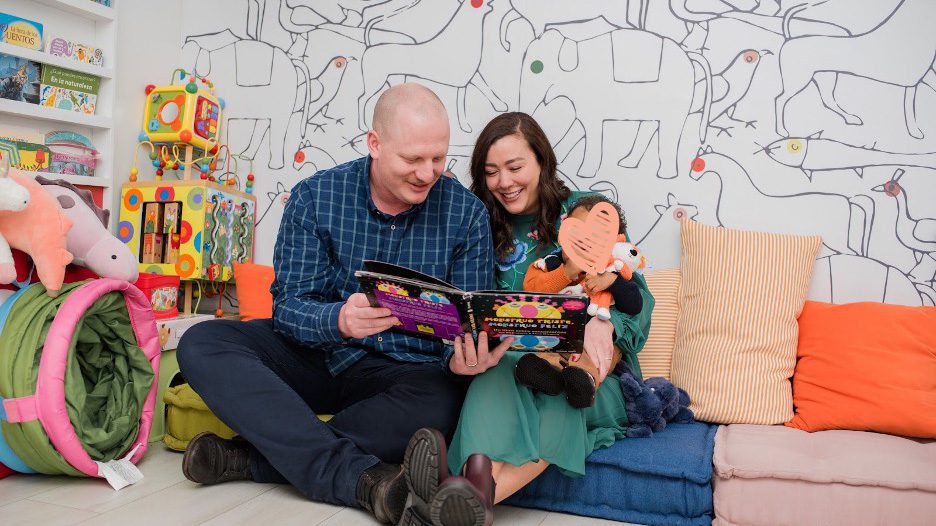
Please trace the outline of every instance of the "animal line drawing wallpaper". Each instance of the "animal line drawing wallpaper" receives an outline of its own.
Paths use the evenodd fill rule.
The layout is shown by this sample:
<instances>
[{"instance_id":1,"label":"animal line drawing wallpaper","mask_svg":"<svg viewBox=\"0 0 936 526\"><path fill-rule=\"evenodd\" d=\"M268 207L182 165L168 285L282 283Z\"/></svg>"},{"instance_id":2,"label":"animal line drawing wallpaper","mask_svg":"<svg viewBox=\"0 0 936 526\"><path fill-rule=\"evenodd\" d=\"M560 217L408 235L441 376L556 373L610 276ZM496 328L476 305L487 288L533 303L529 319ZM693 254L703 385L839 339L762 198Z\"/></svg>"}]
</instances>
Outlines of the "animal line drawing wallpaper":
<instances>
[{"instance_id":1,"label":"animal line drawing wallpaper","mask_svg":"<svg viewBox=\"0 0 936 526\"><path fill-rule=\"evenodd\" d=\"M205 0L189 5L182 26L182 65L211 77L226 104L225 138L234 152L253 159L258 203L258 262L268 263L289 189L306 176L368 153L363 139L378 95L389 86L411 80L426 84L441 97L449 112L452 134L447 168L466 185L472 142L488 120L504 111L528 111L543 125L557 153L561 175L572 189L600 191L623 205L632 235L654 269L679 265L679 219L734 228L823 236L809 298L830 302L877 301L910 305L934 305L936 298L936 37L928 21L936 19L934 0L339 0Z\"/></svg>"}]
</instances>

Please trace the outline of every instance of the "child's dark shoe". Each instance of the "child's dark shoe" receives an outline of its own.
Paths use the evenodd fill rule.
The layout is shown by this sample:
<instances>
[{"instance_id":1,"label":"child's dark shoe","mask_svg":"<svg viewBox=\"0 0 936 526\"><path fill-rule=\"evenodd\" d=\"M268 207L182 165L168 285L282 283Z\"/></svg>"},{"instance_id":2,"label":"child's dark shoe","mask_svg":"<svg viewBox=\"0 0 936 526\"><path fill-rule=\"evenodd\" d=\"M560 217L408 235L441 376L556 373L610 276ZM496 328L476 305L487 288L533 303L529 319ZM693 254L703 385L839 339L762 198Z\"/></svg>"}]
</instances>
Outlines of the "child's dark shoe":
<instances>
[{"instance_id":1,"label":"child's dark shoe","mask_svg":"<svg viewBox=\"0 0 936 526\"><path fill-rule=\"evenodd\" d=\"M546 360L539 357L534 353L527 353L518 360L515 366L515 378L517 382L535 391L543 392L548 395L560 395L563 391L563 376L561 372Z\"/></svg>"}]
</instances>

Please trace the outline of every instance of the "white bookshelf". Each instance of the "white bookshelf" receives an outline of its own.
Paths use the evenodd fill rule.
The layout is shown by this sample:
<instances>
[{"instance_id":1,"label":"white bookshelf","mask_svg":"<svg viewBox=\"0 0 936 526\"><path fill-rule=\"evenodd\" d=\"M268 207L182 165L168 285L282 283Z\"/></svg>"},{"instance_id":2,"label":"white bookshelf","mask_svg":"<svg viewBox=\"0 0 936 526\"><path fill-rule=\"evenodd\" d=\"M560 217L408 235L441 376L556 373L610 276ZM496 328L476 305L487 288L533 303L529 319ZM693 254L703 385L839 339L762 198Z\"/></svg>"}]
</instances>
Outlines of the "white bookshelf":
<instances>
[{"instance_id":1,"label":"white bookshelf","mask_svg":"<svg viewBox=\"0 0 936 526\"><path fill-rule=\"evenodd\" d=\"M4 42L0 42L0 53L17 56L30 60L45 64L49 64L63 68L90 74L104 78L113 78L113 69L89 64L63 57L52 55L47 52L34 50L10 44Z\"/></svg>"},{"instance_id":2,"label":"white bookshelf","mask_svg":"<svg viewBox=\"0 0 936 526\"><path fill-rule=\"evenodd\" d=\"M112 181L96 176L91 177L65 174L58 174L43 172L23 171L22 173L31 177L42 176L51 179L61 179L72 184L86 186L103 188L105 189L113 187Z\"/></svg>"},{"instance_id":3,"label":"white bookshelf","mask_svg":"<svg viewBox=\"0 0 936 526\"><path fill-rule=\"evenodd\" d=\"M0 11L43 24L43 51L32 50L0 42L0 52L38 62L94 75L101 78L96 105L96 112L92 115L42 106L25 102L0 99L0 129L7 125L20 129L27 129L42 134L52 131L73 131L87 136L99 153L94 177L88 177L48 173L37 173L51 179L61 178L74 184L101 188L104 208L113 209L116 203L114 195L115 179L115 134L114 123L116 96L117 56L116 9L88 0L2 0ZM55 36L102 49L105 58L101 67L47 54L48 44Z\"/></svg>"}]
</instances>

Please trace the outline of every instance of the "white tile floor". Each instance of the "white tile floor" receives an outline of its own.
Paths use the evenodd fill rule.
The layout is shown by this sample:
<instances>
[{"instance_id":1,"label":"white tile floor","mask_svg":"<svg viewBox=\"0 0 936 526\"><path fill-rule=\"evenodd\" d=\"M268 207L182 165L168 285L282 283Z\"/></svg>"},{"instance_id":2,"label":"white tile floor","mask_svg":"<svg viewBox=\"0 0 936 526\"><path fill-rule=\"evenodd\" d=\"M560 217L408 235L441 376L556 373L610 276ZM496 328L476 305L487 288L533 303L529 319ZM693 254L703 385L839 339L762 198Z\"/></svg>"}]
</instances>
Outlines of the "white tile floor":
<instances>
[{"instance_id":1,"label":"white tile floor","mask_svg":"<svg viewBox=\"0 0 936 526\"><path fill-rule=\"evenodd\" d=\"M0 480L0 523L7 525L32 525L53 526L79 524L89 525L176 526L205 524L215 526L251 525L276 526L294 524L304 526L370 526L378 524L370 515L360 510L310 502L289 486L236 482L213 486L200 486L185 479L181 471L181 454L167 450L161 443L154 443L139 466L145 477L137 484L115 492L103 480L33 475L17 475ZM495 514L497 524L528 526L580 525L585 526L622 525L616 522L523 508L497 506Z\"/></svg>"}]
</instances>

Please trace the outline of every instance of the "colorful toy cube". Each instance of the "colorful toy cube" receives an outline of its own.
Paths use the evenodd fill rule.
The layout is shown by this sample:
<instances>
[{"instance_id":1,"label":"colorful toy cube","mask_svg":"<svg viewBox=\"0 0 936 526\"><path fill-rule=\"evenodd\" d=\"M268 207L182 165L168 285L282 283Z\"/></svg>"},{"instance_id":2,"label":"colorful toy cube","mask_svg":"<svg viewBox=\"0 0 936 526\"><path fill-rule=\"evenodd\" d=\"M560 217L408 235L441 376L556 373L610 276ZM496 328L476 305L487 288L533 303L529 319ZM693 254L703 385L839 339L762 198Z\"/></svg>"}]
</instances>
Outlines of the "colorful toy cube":
<instances>
[{"instance_id":1,"label":"colorful toy cube","mask_svg":"<svg viewBox=\"0 0 936 526\"><path fill-rule=\"evenodd\" d=\"M233 276L232 262L252 262L256 211L256 197L248 194L204 180L125 183L122 188L120 218L116 234L139 258L141 272L178 276L182 279L200 279L216 281L229 281Z\"/></svg>"},{"instance_id":2,"label":"colorful toy cube","mask_svg":"<svg viewBox=\"0 0 936 526\"><path fill-rule=\"evenodd\" d=\"M221 120L222 104L218 98L205 90L188 91L184 85L167 85L153 88L149 93L144 111L143 131L152 143L186 143L200 149L210 150L217 144Z\"/></svg>"}]
</instances>

